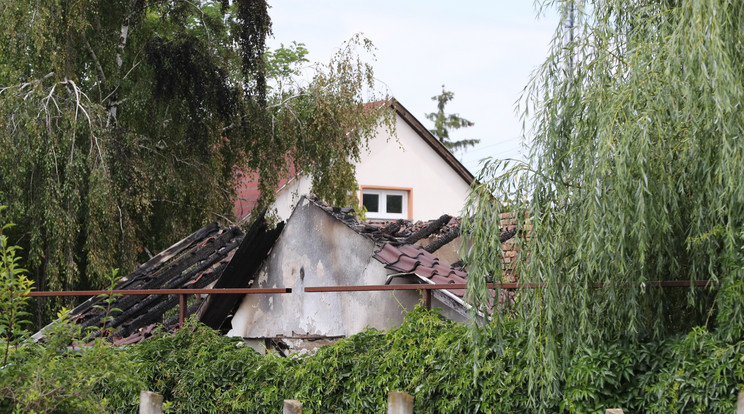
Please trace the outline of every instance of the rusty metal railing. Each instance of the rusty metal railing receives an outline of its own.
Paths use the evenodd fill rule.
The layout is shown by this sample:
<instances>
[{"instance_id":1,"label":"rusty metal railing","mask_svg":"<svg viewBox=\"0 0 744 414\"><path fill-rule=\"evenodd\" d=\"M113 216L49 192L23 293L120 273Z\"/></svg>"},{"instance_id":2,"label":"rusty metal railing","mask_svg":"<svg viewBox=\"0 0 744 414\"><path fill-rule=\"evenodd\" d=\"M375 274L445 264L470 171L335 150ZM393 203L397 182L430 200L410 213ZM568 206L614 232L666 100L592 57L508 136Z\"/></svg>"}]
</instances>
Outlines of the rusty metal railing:
<instances>
[{"instance_id":1,"label":"rusty metal railing","mask_svg":"<svg viewBox=\"0 0 744 414\"><path fill-rule=\"evenodd\" d=\"M104 295L166 295L175 294L179 295L179 324L182 326L185 320L187 311L186 300L186 295L199 294L219 295L228 294L279 294L292 293L292 288L226 288L206 289L203 288L199 289L164 289L98 290L64 291L34 291L22 296L37 297L97 296Z\"/></svg>"},{"instance_id":2,"label":"rusty metal railing","mask_svg":"<svg viewBox=\"0 0 744 414\"><path fill-rule=\"evenodd\" d=\"M466 283L449 283L447 284L412 284L390 285L366 285L332 286L305 287L304 291L309 293L332 292L380 291L411 290L421 290L424 297L424 305L427 309L431 309L431 290L447 290L451 289L456 290L468 288ZM645 283L651 287L689 287L693 286L704 287L718 283L711 280L672 280L670 281L649 281ZM502 283L488 283L487 286L490 289L498 288L510 290L514 290L526 288L532 289L543 288L548 284L544 283L514 283L504 282ZM593 287L600 288L605 287L604 283L593 283Z\"/></svg>"},{"instance_id":3,"label":"rusty metal railing","mask_svg":"<svg viewBox=\"0 0 744 414\"><path fill-rule=\"evenodd\" d=\"M183 324L187 313L186 295L199 294L219 295L230 294L285 294L293 292L292 288L224 288L208 289L203 288L199 289L160 289L106 290L54 291L34 291L22 296L39 297L92 296L109 295L166 295L175 294L179 295L179 324ZM399 290L420 290L424 298L424 304L427 309L431 309L431 290L453 290L466 289L467 283L449 283L447 284L417 284L324 286L304 287L304 292L311 293L334 292L392 291ZM652 287L704 287L717 284L717 282L710 280L672 280L668 281L649 281L645 284ZM487 283L489 289L497 288L512 290L527 288L532 289L545 287L546 283L508 283ZM594 287L599 288L606 287L601 283L593 283Z\"/></svg>"}]
</instances>

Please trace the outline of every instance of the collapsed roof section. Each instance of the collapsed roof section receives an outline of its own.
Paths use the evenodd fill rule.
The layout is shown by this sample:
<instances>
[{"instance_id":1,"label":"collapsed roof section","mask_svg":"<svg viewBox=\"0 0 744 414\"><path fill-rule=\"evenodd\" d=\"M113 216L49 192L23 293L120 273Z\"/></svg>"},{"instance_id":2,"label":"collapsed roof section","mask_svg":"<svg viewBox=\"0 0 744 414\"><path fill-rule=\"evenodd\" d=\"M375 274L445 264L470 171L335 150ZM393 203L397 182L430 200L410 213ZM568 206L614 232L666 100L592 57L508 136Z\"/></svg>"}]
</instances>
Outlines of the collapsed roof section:
<instances>
[{"instance_id":1,"label":"collapsed roof section","mask_svg":"<svg viewBox=\"0 0 744 414\"><path fill-rule=\"evenodd\" d=\"M128 275L120 279L114 289L119 290L227 288L258 287L254 280L284 228L284 222L269 230L262 212L245 234L237 227L224 228L217 223L211 223L160 253ZM465 283L468 274L458 262L451 264L433 254L460 235L460 220L446 215L428 222L415 222L400 220L384 223L367 223L359 221L353 210L329 206L313 196L305 196L308 200L360 235L373 241L375 247L372 253L364 253L384 266L392 277L399 273L417 277L418 283ZM112 313L105 326L108 334L115 343L135 343L149 336L155 323L162 323L169 331L178 327L178 295L127 295L116 298L110 307L121 310ZM230 328L230 321L245 295L190 295L187 315L197 315L202 322L215 329L225 331ZM69 315L70 319L93 331L92 335L101 335L105 313L98 305L105 305L104 298L91 298L71 311ZM463 301L464 289L452 289L433 293L444 303L464 316L469 306ZM40 338L43 330L33 337ZM318 235L306 234L311 238Z\"/></svg>"},{"instance_id":2,"label":"collapsed roof section","mask_svg":"<svg viewBox=\"0 0 744 414\"><path fill-rule=\"evenodd\" d=\"M401 245L421 243L434 237L434 242L428 243L424 248L431 253L437 250L459 236L460 228L460 219L445 214L435 220L425 221L398 220L388 221L362 222L355 214L354 209L347 208L332 207L313 196L305 196L311 201L360 234L372 240L379 246L389 243L397 246Z\"/></svg>"},{"instance_id":3,"label":"collapsed roof section","mask_svg":"<svg viewBox=\"0 0 744 414\"><path fill-rule=\"evenodd\" d=\"M467 273L459 259L453 263L449 263L434 254L460 236L460 218L443 215L435 220L413 222L409 220L400 220L389 222L368 223L360 222L354 214L352 209L342 209L329 206L313 198L313 201L335 217L360 234L373 240L377 248L372 257L381 263L394 275L407 275L416 276L418 283L441 284L466 283ZM464 302L465 289L449 289L440 291L433 291L431 295L462 316L468 318L468 305Z\"/></svg>"},{"instance_id":4,"label":"collapsed roof section","mask_svg":"<svg viewBox=\"0 0 744 414\"><path fill-rule=\"evenodd\" d=\"M273 229L269 229L262 213L245 234L236 226L225 228L216 223L210 223L158 254L116 283L114 290L178 289L197 289L217 287L249 287L254 273L265 257L281 231L283 223ZM92 336L100 336L106 316L104 336L110 337L116 344L135 343L149 336L155 323L160 323L170 331L178 326L178 314L179 296L154 294L149 295L127 295L116 297L110 305L106 304L106 297L92 297L75 308L68 314L68 318L89 330ZM215 300L208 295L189 295L187 315L197 314L204 323L216 329L220 328L241 299L241 295L221 295ZM41 339L44 329L33 336L35 340ZM106 315L106 308L115 310Z\"/></svg>"}]
</instances>

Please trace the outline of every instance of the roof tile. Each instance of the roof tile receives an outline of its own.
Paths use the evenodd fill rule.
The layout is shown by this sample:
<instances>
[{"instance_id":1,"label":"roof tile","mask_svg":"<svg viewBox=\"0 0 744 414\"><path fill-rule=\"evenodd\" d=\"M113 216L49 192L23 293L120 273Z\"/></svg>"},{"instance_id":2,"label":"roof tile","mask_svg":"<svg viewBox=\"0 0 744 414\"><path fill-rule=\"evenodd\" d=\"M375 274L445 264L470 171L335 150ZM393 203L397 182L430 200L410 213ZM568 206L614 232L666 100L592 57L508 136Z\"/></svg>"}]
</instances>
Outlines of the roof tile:
<instances>
[{"instance_id":1,"label":"roof tile","mask_svg":"<svg viewBox=\"0 0 744 414\"><path fill-rule=\"evenodd\" d=\"M409 257L416 258L421 255L429 252L423 251L423 249L416 245L407 244L399 246L399 251Z\"/></svg>"},{"instance_id":2,"label":"roof tile","mask_svg":"<svg viewBox=\"0 0 744 414\"><path fill-rule=\"evenodd\" d=\"M434 269L430 267L423 266L419 266L416 270L416 274L422 277L424 277L428 279L431 279L433 275L437 274L436 273Z\"/></svg>"},{"instance_id":3,"label":"roof tile","mask_svg":"<svg viewBox=\"0 0 744 414\"><path fill-rule=\"evenodd\" d=\"M418 260L408 257L404 255L399 256L399 260L387 266L390 268L392 268L400 272L412 272L418 267L420 263Z\"/></svg>"},{"instance_id":4,"label":"roof tile","mask_svg":"<svg viewBox=\"0 0 744 414\"><path fill-rule=\"evenodd\" d=\"M379 261L385 264L389 264L397 262L399 259L401 254L399 250L390 244L385 244L381 250L375 253L374 257Z\"/></svg>"},{"instance_id":5,"label":"roof tile","mask_svg":"<svg viewBox=\"0 0 744 414\"><path fill-rule=\"evenodd\" d=\"M431 266L439 274L443 276L448 277L452 272L452 267L449 265L444 265L437 262L435 265Z\"/></svg>"},{"instance_id":6,"label":"roof tile","mask_svg":"<svg viewBox=\"0 0 744 414\"><path fill-rule=\"evenodd\" d=\"M401 272L411 272L421 277L428 279L437 284L456 284L466 283L467 274L464 270L442 262L434 255L426 251L420 245L405 245L397 246L387 243L373 256L379 261L383 263L389 269ZM465 289L448 289L451 293L461 298L465 295Z\"/></svg>"}]
</instances>

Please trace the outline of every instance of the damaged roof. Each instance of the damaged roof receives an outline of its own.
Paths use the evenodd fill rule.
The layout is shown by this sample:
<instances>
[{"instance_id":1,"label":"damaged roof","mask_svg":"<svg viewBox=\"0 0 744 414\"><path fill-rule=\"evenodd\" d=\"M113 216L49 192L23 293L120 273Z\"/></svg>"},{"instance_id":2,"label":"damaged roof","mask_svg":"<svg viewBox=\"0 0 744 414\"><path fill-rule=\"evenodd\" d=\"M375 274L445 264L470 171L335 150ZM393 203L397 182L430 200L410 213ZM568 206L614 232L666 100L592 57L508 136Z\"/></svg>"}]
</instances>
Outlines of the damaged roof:
<instances>
[{"instance_id":1,"label":"damaged roof","mask_svg":"<svg viewBox=\"0 0 744 414\"><path fill-rule=\"evenodd\" d=\"M210 223L158 254L116 283L114 290L237 288L249 287L256 271L270 250L283 227L283 222L273 229L269 229L262 213L245 234L236 226L226 228L217 223ZM178 326L179 295L152 294L148 295L127 295L116 297L109 307L105 302L106 297L92 297L72 310L67 317L90 331L91 336L99 336L104 326L105 308L115 309L105 323L106 335L116 344L135 343L152 335L154 324L159 324L171 331ZM213 300L211 295L189 295L187 316L197 314L202 322L216 329L222 329L229 320L230 314L238 304L243 295L220 295L219 300ZM33 336L35 340L41 339L44 329Z\"/></svg>"},{"instance_id":2,"label":"damaged roof","mask_svg":"<svg viewBox=\"0 0 744 414\"><path fill-rule=\"evenodd\" d=\"M366 223L360 222L354 214L353 209L332 207L316 199L311 199L318 205L359 233L373 240L379 249L372 256L388 269L395 272L416 275L422 283L441 284L462 284L467 282L467 272L461 259L451 264L441 260L435 253L441 248L460 236L461 218L444 215L435 220L425 221L395 220L397 221ZM447 296L465 309L469 307L464 300L465 289L448 289L440 292L433 292L440 300L447 301ZM516 222L502 229L500 243L506 243L517 234ZM510 248L510 253L517 254ZM502 292L502 296L510 294Z\"/></svg>"},{"instance_id":3,"label":"damaged roof","mask_svg":"<svg viewBox=\"0 0 744 414\"><path fill-rule=\"evenodd\" d=\"M245 234L236 227L224 228L217 223L210 223L152 258L116 283L115 290L171 289L182 288L204 288L215 282L229 262ZM149 325L158 322L171 329L178 324L178 315L174 312L178 306L179 300L177 295L127 295L116 298L111 304L111 309L120 309L111 313L112 319L106 323L106 329L114 332L114 338L126 338L143 330L150 331ZM96 306L105 304L105 298L92 297L71 311L68 315L69 319L93 331L92 336L98 336L103 325L102 320L105 316L105 310ZM193 314L205 299L198 297L189 307L188 314Z\"/></svg>"},{"instance_id":4,"label":"damaged roof","mask_svg":"<svg viewBox=\"0 0 744 414\"><path fill-rule=\"evenodd\" d=\"M414 274L434 284L461 284L466 283L467 272L463 269L441 262L438 258L421 246L417 245L409 245L395 246L387 242L381 250L375 253L374 258L386 265L386 268L397 272ZM465 289L449 289L450 292L461 299L464 297Z\"/></svg>"},{"instance_id":5,"label":"damaged roof","mask_svg":"<svg viewBox=\"0 0 744 414\"><path fill-rule=\"evenodd\" d=\"M251 287L258 271L283 229L284 222L270 230L262 213L245 233L237 227L223 227L217 223L207 225L157 255L117 282L114 290L229 288ZM306 196L310 201L361 235L373 241L376 247L372 257L393 272L416 275L421 283L433 283L440 284L465 283L468 274L459 263L446 263L435 255L436 251L460 235L460 218L445 215L427 222L403 220L370 223L360 221L351 209L332 207L312 196ZM178 328L178 295L153 295L129 295L117 297L110 307L121 310L111 314L112 319L106 322L107 335L117 344L135 343L150 336L155 324L163 324L168 331ZM196 315L208 326L225 331L230 327L231 317L244 295L190 295L187 315ZM104 298L93 297L71 311L68 317L96 335L100 334L105 313L98 305L104 304ZM451 299L461 308L469 307L463 302L464 288L433 293ZM40 338L43 330L35 335L35 340Z\"/></svg>"},{"instance_id":6,"label":"damaged roof","mask_svg":"<svg viewBox=\"0 0 744 414\"><path fill-rule=\"evenodd\" d=\"M443 215L437 219L424 222L420 221L400 220L390 222L362 223L354 214L353 209L332 207L312 197L311 200L332 215L360 234L373 240L378 248L373 256L388 269L398 273L414 274L424 283L445 284L466 283L467 274L460 261L453 263L442 262L434 253L460 235L460 218ZM458 304L463 305L464 289L451 289L447 291ZM434 241L421 245L422 240L429 240L434 236Z\"/></svg>"}]
</instances>

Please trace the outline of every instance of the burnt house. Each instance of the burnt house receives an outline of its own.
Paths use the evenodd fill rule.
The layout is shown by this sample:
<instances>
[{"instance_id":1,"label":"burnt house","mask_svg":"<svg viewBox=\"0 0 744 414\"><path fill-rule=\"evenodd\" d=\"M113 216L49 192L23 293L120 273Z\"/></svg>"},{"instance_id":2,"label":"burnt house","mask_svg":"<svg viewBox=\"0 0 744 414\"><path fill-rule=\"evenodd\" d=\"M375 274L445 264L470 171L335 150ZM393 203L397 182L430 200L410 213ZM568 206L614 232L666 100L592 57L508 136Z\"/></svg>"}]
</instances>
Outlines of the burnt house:
<instances>
[{"instance_id":1,"label":"burnt house","mask_svg":"<svg viewBox=\"0 0 744 414\"><path fill-rule=\"evenodd\" d=\"M424 222L398 220L385 223L361 222L350 209L331 207L311 196L303 196L288 221L269 229L261 214L245 232L236 227L223 227L216 223L208 225L163 251L117 282L116 290L234 288L289 288L292 293L211 295L206 293L189 295L187 315L197 315L202 322L229 335L242 337L259 352L273 346L285 352L307 350L359 332L369 327L384 330L402 323L405 313L422 301L420 290L329 292L309 292L304 289L310 287L437 283L465 283L468 274L457 262L456 252L459 247L459 219L444 215L435 220ZM156 324L171 330L178 327L179 295L149 294L117 297L111 306L119 309L106 324L107 334L117 344L135 343L149 336ZM432 291L432 306L441 308L443 315L465 323L470 316L463 289ZM87 328L100 332L104 312L98 307L104 299L93 297L70 312L69 318ZM34 337L41 338L43 330Z\"/></svg>"}]
</instances>

